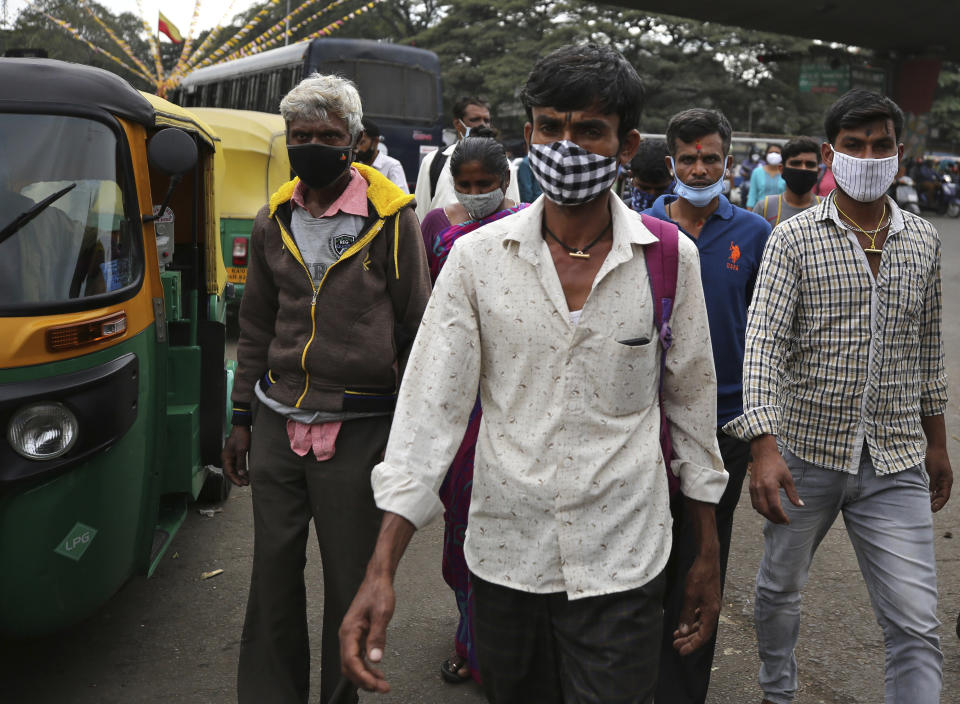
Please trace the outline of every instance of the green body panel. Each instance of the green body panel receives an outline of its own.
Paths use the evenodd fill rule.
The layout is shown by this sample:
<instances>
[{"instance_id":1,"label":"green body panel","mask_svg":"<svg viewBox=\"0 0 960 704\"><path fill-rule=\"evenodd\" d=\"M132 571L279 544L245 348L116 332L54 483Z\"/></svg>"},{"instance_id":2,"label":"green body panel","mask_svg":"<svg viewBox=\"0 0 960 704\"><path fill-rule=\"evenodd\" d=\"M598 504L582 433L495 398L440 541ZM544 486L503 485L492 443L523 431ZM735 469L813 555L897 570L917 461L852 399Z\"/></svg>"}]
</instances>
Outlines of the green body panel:
<instances>
[{"instance_id":1,"label":"green body panel","mask_svg":"<svg viewBox=\"0 0 960 704\"><path fill-rule=\"evenodd\" d=\"M180 271L165 271L161 273L161 278L164 294L165 311L167 321L178 321L182 319L182 279Z\"/></svg>"},{"instance_id":2,"label":"green body panel","mask_svg":"<svg viewBox=\"0 0 960 704\"><path fill-rule=\"evenodd\" d=\"M166 454L162 476L161 494L184 493L196 498L205 475L204 470L200 463L200 425L201 349L196 346L183 347L170 347L167 364L169 384L166 396Z\"/></svg>"},{"instance_id":3,"label":"green body panel","mask_svg":"<svg viewBox=\"0 0 960 704\"><path fill-rule=\"evenodd\" d=\"M224 262L227 267L233 267L233 242L236 237L250 237L253 224L253 219L237 218L221 218L220 224L222 253ZM244 284L240 283L234 283L234 295L230 302L238 303L242 297ZM238 268L247 269L246 266Z\"/></svg>"},{"instance_id":4,"label":"green body panel","mask_svg":"<svg viewBox=\"0 0 960 704\"><path fill-rule=\"evenodd\" d=\"M111 447L43 482L14 487L0 496L0 633L15 635L38 635L80 621L110 597L133 574L147 569L157 514L162 435L155 432L164 422L158 389L164 386L165 369L162 360L166 346L156 344L154 326L115 346L66 361L0 371L0 384L52 377L93 367L132 351L139 360L139 413L131 428ZM68 559L64 554L84 531L74 531L78 523L96 530L79 559Z\"/></svg>"}]
</instances>

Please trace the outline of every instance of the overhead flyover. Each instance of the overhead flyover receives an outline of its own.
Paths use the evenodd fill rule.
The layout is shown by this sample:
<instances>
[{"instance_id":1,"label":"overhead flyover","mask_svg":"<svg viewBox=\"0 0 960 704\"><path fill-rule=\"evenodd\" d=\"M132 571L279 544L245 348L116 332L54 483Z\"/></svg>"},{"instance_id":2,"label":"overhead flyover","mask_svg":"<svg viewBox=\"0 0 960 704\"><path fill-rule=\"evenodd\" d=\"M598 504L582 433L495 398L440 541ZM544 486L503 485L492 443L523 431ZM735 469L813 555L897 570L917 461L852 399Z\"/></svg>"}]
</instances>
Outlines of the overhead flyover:
<instances>
[{"instance_id":1,"label":"overhead flyover","mask_svg":"<svg viewBox=\"0 0 960 704\"><path fill-rule=\"evenodd\" d=\"M621 7L745 28L850 45L875 50L893 66L889 92L907 114L908 152L922 153L929 128L928 115L935 93L942 60L960 61L960 1L952 0L875 0L869 3L846 0L815 0L795 3L773 2L769 0L729 0L725 2L706 2L698 0L605 0Z\"/></svg>"},{"instance_id":2,"label":"overhead flyover","mask_svg":"<svg viewBox=\"0 0 960 704\"><path fill-rule=\"evenodd\" d=\"M960 24L960 4L955 0L874 0L869 3L852 0L815 0L797 3L772 2L768 0L729 0L725 2L706 2L699 0L606 0L612 4L629 8L746 28L851 45L909 56L921 56L960 61L960 42L957 37Z\"/></svg>"}]
</instances>

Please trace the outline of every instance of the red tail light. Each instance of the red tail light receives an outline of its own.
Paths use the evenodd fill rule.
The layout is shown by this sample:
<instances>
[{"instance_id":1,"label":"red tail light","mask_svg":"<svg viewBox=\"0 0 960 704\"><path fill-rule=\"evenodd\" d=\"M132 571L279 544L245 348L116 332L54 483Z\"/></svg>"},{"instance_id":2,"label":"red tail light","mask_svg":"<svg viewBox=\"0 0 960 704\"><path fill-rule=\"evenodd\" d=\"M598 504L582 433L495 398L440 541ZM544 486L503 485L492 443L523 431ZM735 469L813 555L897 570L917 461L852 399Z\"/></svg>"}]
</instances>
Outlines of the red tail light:
<instances>
[{"instance_id":1,"label":"red tail light","mask_svg":"<svg viewBox=\"0 0 960 704\"><path fill-rule=\"evenodd\" d=\"M246 266L247 262L248 242L249 238L245 237L238 237L233 240L232 257L233 266Z\"/></svg>"}]
</instances>

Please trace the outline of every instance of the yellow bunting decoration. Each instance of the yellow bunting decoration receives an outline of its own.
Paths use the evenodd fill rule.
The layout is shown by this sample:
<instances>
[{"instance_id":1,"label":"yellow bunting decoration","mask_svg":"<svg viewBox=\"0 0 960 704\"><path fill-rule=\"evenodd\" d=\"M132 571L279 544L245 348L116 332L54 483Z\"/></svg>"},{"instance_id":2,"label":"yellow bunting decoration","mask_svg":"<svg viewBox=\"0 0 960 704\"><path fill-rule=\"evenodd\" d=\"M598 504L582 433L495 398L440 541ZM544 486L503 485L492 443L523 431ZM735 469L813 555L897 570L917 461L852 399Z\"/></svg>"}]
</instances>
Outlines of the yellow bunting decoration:
<instances>
[{"instance_id":1,"label":"yellow bunting decoration","mask_svg":"<svg viewBox=\"0 0 960 704\"><path fill-rule=\"evenodd\" d=\"M100 47L94 44L79 34L80 33L68 23L58 19L46 13L43 13L47 18L68 32L75 38L84 43L95 52L106 57L121 66L126 70L147 80L152 83L153 81L151 78Z\"/></svg>"}]
</instances>

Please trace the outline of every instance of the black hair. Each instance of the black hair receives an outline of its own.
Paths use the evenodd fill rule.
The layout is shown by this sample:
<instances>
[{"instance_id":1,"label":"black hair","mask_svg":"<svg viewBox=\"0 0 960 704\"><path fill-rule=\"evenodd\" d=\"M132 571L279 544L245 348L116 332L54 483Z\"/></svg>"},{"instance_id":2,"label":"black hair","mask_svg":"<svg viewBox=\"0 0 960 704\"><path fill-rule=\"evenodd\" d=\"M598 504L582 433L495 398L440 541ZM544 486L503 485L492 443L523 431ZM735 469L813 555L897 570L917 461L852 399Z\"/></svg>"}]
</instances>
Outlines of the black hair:
<instances>
[{"instance_id":1,"label":"black hair","mask_svg":"<svg viewBox=\"0 0 960 704\"><path fill-rule=\"evenodd\" d=\"M850 129L879 120L889 120L893 122L896 140L900 141L904 123L904 114L898 105L888 97L862 89L852 89L842 96L827 109L824 122L825 134L832 145L841 129Z\"/></svg>"},{"instance_id":2,"label":"black hair","mask_svg":"<svg viewBox=\"0 0 960 704\"><path fill-rule=\"evenodd\" d=\"M818 163L821 159L820 146L815 140L809 137L798 137L788 141L782 148L782 163L786 165L787 160L803 153L815 153Z\"/></svg>"},{"instance_id":3,"label":"black hair","mask_svg":"<svg viewBox=\"0 0 960 704\"><path fill-rule=\"evenodd\" d=\"M381 132L377 124L365 117L362 120L363 131L367 134L367 136L378 142L381 136Z\"/></svg>"},{"instance_id":4,"label":"black hair","mask_svg":"<svg viewBox=\"0 0 960 704\"><path fill-rule=\"evenodd\" d=\"M666 142L659 139L645 140L640 143L637 153L630 162L631 175L645 182L654 184L663 183L672 179L665 162L665 157L669 155Z\"/></svg>"},{"instance_id":5,"label":"black hair","mask_svg":"<svg viewBox=\"0 0 960 704\"><path fill-rule=\"evenodd\" d=\"M769 143L765 149L765 155L770 154L773 149L779 150L782 154L783 148L779 143Z\"/></svg>"},{"instance_id":6,"label":"black hair","mask_svg":"<svg viewBox=\"0 0 960 704\"><path fill-rule=\"evenodd\" d=\"M503 146L493 138L485 136L473 136L477 130L472 130L470 136L459 141L449 161L451 174L455 179L462 165L474 161L479 161L484 170L499 177L501 185L505 188L509 180L509 163Z\"/></svg>"},{"instance_id":7,"label":"black hair","mask_svg":"<svg viewBox=\"0 0 960 704\"><path fill-rule=\"evenodd\" d=\"M455 119L462 120L464 117L466 112L466 108L471 105L476 105L485 109L489 110L489 104L484 100L475 96L462 96L453 104L453 115Z\"/></svg>"},{"instance_id":8,"label":"black hair","mask_svg":"<svg viewBox=\"0 0 960 704\"><path fill-rule=\"evenodd\" d=\"M634 67L616 49L595 44L564 46L539 59L531 70L521 95L528 119L532 122L532 107L549 107L564 112L596 107L601 113L619 115L618 138L623 139L627 133L638 127L644 100L644 86Z\"/></svg>"},{"instance_id":9,"label":"black hair","mask_svg":"<svg viewBox=\"0 0 960 704\"><path fill-rule=\"evenodd\" d=\"M676 141L693 142L698 139L715 133L720 135L725 156L729 151L731 142L732 128L729 122L722 112L713 109L697 108L692 108L676 114L669 121L666 132L667 145L672 156L676 154Z\"/></svg>"}]
</instances>

